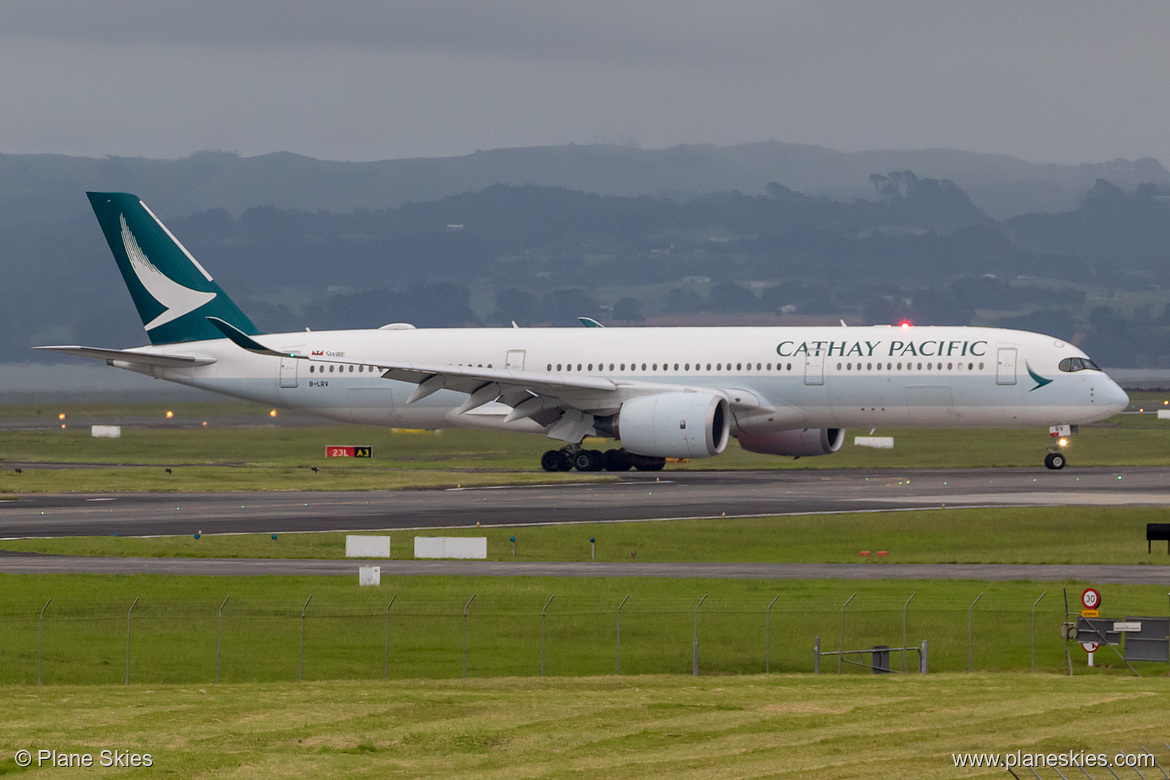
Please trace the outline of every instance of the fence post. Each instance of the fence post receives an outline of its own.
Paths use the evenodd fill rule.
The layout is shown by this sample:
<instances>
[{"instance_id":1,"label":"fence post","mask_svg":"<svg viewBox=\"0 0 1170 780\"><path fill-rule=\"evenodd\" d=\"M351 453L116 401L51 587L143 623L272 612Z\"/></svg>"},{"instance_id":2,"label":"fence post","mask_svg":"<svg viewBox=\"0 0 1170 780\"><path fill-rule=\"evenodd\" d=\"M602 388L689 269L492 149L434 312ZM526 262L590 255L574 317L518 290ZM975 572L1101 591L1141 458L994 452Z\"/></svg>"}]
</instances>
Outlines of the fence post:
<instances>
[{"instance_id":1,"label":"fence post","mask_svg":"<svg viewBox=\"0 0 1170 780\"><path fill-rule=\"evenodd\" d=\"M778 593L769 605L766 611L766 660L765 669L766 673L770 673L770 610L781 594Z\"/></svg>"},{"instance_id":2,"label":"fence post","mask_svg":"<svg viewBox=\"0 0 1170 780\"><path fill-rule=\"evenodd\" d=\"M551 602L555 597L554 593L546 603L542 610L541 633L541 676L545 676L545 614L548 607Z\"/></svg>"},{"instance_id":3,"label":"fence post","mask_svg":"<svg viewBox=\"0 0 1170 780\"><path fill-rule=\"evenodd\" d=\"M303 667L304 647L305 625L305 620L307 608L312 599L311 595L307 600L302 610L301 626L300 647L299 676L299 680L303 682Z\"/></svg>"},{"instance_id":4,"label":"fence post","mask_svg":"<svg viewBox=\"0 0 1170 780\"><path fill-rule=\"evenodd\" d=\"M901 656L901 671L905 673L905 658L907 643L907 609L909 604L916 595L916 591L914 591L904 605L903 610L903 638Z\"/></svg>"},{"instance_id":5,"label":"fence post","mask_svg":"<svg viewBox=\"0 0 1170 780\"><path fill-rule=\"evenodd\" d=\"M840 640L838 660L838 674L840 674L842 669L842 661L844 649L845 609L857 594L855 591L842 606L841 611L841 619Z\"/></svg>"},{"instance_id":6,"label":"fence post","mask_svg":"<svg viewBox=\"0 0 1170 780\"><path fill-rule=\"evenodd\" d=\"M1036 624L1036 607L1046 594L1046 589L1034 603L1032 609L1032 637L1031 660L1031 671L1035 672L1035 646Z\"/></svg>"},{"instance_id":7,"label":"fence post","mask_svg":"<svg viewBox=\"0 0 1170 780\"><path fill-rule=\"evenodd\" d=\"M983 592L981 592L969 607L969 666L968 671L973 671L973 611L975 604L983 597Z\"/></svg>"},{"instance_id":8,"label":"fence post","mask_svg":"<svg viewBox=\"0 0 1170 780\"><path fill-rule=\"evenodd\" d=\"M818 635L815 639L814 650L814 674L819 674L820 670L820 659L821 655L820 648L820 638Z\"/></svg>"},{"instance_id":9,"label":"fence post","mask_svg":"<svg viewBox=\"0 0 1170 780\"><path fill-rule=\"evenodd\" d=\"M129 610L128 609L127 624L127 638L126 661L126 671L125 684L129 685L130 657L131 616L132 612L140 597L136 597Z\"/></svg>"},{"instance_id":10,"label":"fence post","mask_svg":"<svg viewBox=\"0 0 1170 780\"><path fill-rule=\"evenodd\" d=\"M629 598L629 594L627 594L620 604L617 610L617 651L616 674L620 677L620 619L621 609Z\"/></svg>"},{"instance_id":11,"label":"fence post","mask_svg":"<svg viewBox=\"0 0 1170 780\"><path fill-rule=\"evenodd\" d=\"M919 671L922 674L928 674L928 645L927 640L923 640L921 644L919 663L920 668Z\"/></svg>"},{"instance_id":12,"label":"fence post","mask_svg":"<svg viewBox=\"0 0 1170 780\"><path fill-rule=\"evenodd\" d=\"M468 609L477 594L473 594L469 600L465 605L463 612L463 677L466 678L467 674L467 623Z\"/></svg>"},{"instance_id":13,"label":"fence post","mask_svg":"<svg viewBox=\"0 0 1170 780\"><path fill-rule=\"evenodd\" d=\"M217 647L216 670L216 684L220 683L220 668L221 654L222 632L222 611L231 595L225 598L218 611Z\"/></svg>"},{"instance_id":14,"label":"fence post","mask_svg":"<svg viewBox=\"0 0 1170 780\"><path fill-rule=\"evenodd\" d=\"M50 597L40 612L39 622L38 637L38 686L42 685L42 670L43 648L43 618L45 611L51 602Z\"/></svg>"},{"instance_id":15,"label":"fence post","mask_svg":"<svg viewBox=\"0 0 1170 780\"><path fill-rule=\"evenodd\" d=\"M384 679L388 679L389 636L389 612L392 605L396 599L397 594L394 594L387 606L385 612L385 627L384 650Z\"/></svg>"},{"instance_id":16,"label":"fence post","mask_svg":"<svg viewBox=\"0 0 1170 780\"><path fill-rule=\"evenodd\" d=\"M708 596L705 593L698 603L695 608L694 615L693 653L692 676L698 676L698 637L697 632L699 608Z\"/></svg>"}]
</instances>

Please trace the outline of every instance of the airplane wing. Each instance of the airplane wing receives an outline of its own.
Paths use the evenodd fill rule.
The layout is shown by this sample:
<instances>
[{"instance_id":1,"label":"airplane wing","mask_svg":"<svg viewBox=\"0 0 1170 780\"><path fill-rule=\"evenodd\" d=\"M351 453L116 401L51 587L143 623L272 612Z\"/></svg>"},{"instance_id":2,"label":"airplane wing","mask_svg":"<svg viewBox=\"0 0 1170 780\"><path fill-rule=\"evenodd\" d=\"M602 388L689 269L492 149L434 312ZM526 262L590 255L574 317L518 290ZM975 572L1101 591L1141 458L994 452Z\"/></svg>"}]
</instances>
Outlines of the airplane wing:
<instances>
[{"instance_id":1,"label":"airplane wing","mask_svg":"<svg viewBox=\"0 0 1170 780\"><path fill-rule=\"evenodd\" d=\"M34 348L39 350L52 351L65 354L111 361L118 361L135 365L145 366L178 368L209 365L216 362L215 358L180 355L134 350L122 350L71 345L67 346L39 346Z\"/></svg>"},{"instance_id":2,"label":"airplane wing","mask_svg":"<svg viewBox=\"0 0 1170 780\"><path fill-rule=\"evenodd\" d=\"M468 397L456 413L464 414L486 404L499 401L513 408L504 418L505 423L527 418L550 428L548 436L569 441L578 441L593 431L593 416L615 414L623 402L633 397L688 390L684 386L660 384L634 380L612 380L604 377L557 374L466 366L388 361L380 358L363 359L352 355L347 360L283 353L271 349L222 320L207 317L210 322L240 347L253 353L302 359L317 364L354 365L375 366L385 378L418 385L406 402L414 403L442 389L465 393ZM735 389L725 391L733 409L751 409L760 407L759 399L749 391Z\"/></svg>"}]
</instances>

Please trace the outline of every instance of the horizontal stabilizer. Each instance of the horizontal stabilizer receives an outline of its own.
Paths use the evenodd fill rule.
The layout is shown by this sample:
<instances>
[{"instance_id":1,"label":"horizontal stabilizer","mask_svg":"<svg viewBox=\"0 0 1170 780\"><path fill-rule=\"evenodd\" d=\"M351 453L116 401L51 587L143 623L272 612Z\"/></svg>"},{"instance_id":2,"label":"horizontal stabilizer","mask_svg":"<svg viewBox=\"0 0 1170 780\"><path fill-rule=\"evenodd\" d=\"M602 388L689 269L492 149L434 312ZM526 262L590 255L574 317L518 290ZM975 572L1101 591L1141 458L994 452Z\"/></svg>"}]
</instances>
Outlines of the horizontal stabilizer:
<instances>
[{"instance_id":1,"label":"horizontal stabilizer","mask_svg":"<svg viewBox=\"0 0 1170 780\"><path fill-rule=\"evenodd\" d=\"M130 350L124 350L79 346L39 346L34 349L50 351L77 356L112 361L120 361L136 365L177 368L209 365L216 362L215 358L168 354Z\"/></svg>"}]
</instances>

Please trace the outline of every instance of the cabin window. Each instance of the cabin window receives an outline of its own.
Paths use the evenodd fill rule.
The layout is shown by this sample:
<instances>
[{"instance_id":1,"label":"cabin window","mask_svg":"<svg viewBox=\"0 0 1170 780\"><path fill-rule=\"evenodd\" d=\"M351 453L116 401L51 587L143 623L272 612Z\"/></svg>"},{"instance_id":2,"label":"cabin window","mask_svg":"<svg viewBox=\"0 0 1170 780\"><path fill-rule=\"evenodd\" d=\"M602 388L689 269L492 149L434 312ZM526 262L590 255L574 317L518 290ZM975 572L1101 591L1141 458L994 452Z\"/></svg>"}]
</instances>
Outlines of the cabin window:
<instances>
[{"instance_id":1,"label":"cabin window","mask_svg":"<svg viewBox=\"0 0 1170 780\"><path fill-rule=\"evenodd\" d=\"M736 365L736 369L737 371L742 370L742 364L738 363Z\"/></svg>"},{"instance_id":2,"label":"cabin window","mask_svg":"<svg viewBox=\"0 0 1170 780\"><path fill-rule=\"evenodd\" d=\"M872 370L872 365L871 363L867 363L866 366L867 370Z\"/></svg>"},{"instance_id":3,"label":"cabin window","mask_svg":"<svg viewBox=\"0 0 1170 780\"><path fill-rule=\"evenodd\" d=\"M614 365L615 364L611 363L609 365L609 371L613 372L612 371L614 370Z\"/></svg>"},{"instance_id":4,"label":"cabin window","mask_svg":"<svg viewBox=\"0 0 1170 780\"><path fill-rule=\"evenodd\" d=\"M641 369L642 371L646 371L647 369L647 365L646 363L642 363L641 365Z\"/></svg>"}]
</instances>

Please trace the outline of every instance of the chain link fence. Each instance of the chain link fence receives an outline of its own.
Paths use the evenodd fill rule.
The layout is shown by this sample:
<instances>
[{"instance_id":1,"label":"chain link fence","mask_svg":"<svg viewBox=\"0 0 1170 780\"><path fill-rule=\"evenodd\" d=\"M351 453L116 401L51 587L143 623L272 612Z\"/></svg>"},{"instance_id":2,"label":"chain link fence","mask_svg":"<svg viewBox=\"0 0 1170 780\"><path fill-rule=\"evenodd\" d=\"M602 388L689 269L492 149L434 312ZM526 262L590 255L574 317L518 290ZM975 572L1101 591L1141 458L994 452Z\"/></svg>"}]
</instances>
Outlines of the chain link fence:
<instances>
[{"instance_id":1,"label":"chain link fence","mask_svg":"<svg viewBox=\"0 0 1170 780\"><path fill-rule=\"evenodd\" d=\"M1066 613L1060 597L1038 591L1018 598L983 597L966 606L909 592L897 601L862 595L829 603L824 598L791 604L782 594L761 592L759 597L640 598L637 593L607 602L548 596L521 604L503 595L462 594L445 598L416 599L408 593L388 594L380 604L298 597L273 603L225 593L202 602L152 599L149 593L125 602L52 600L0 605L0 684L225 683L255 681L503 676L649 674L738 674L813 672L816 638L826 650L868 650L874 646L913 647L928 639L930 672L974 670L1066 670L1066 645L1059 632ZM916 657L890 657L892 671L918 672ZM868 673L848 666L843 673ZM835 662L822 671L837 671Z\"/></svg>"}]
</instances>

